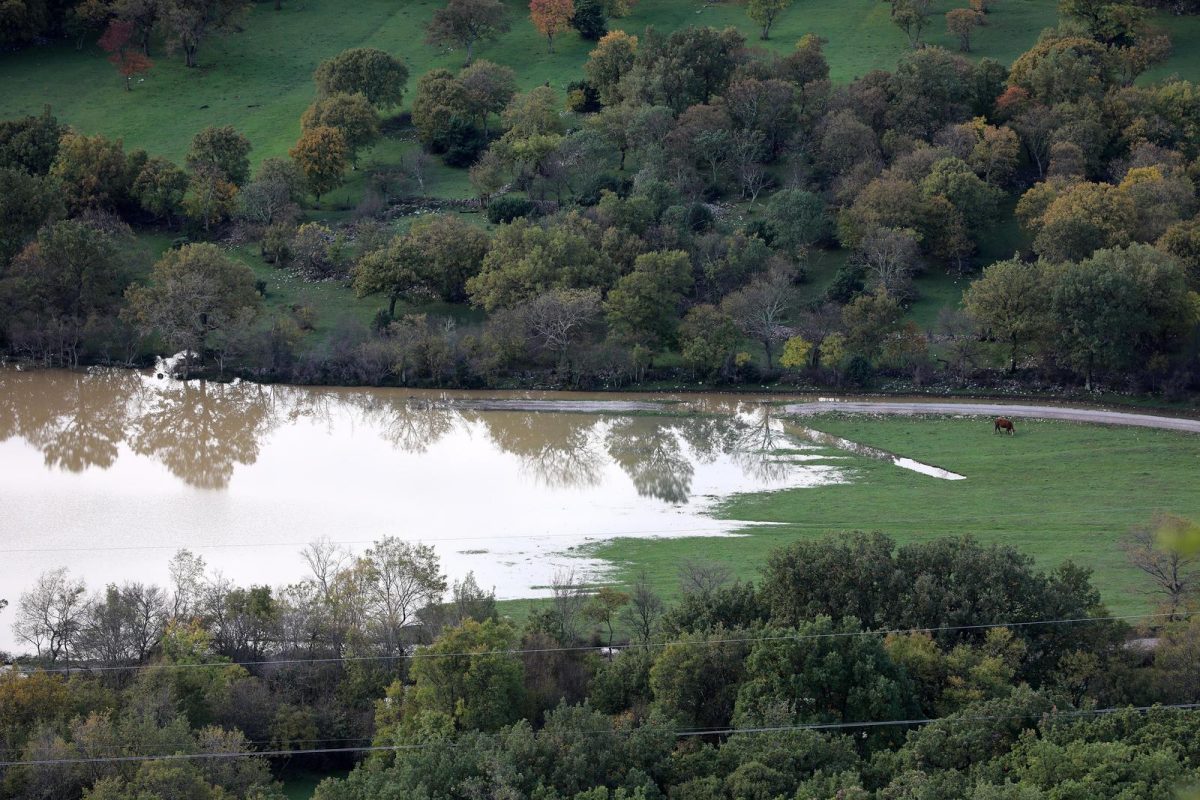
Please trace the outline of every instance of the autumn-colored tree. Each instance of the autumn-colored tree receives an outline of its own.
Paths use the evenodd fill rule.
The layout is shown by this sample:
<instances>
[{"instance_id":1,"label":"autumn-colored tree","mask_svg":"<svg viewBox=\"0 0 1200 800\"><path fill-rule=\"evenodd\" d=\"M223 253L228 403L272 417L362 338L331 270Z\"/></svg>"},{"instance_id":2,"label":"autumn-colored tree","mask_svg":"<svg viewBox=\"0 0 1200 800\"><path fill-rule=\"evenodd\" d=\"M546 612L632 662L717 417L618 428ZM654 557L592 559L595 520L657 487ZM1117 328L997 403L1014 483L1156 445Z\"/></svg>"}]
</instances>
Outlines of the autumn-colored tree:
<instances>
[{"instance_id":1,"label":"autumn-colored tree","mask_svg":"<svg viewBox=\"0 0 1200 800\"><path fill-rule=\"evenodd\" d=\"M509 30L505 6L498 0L449 0L446 6L435 11L427 29L427 43L437 46L459 46L465 49L465 67L472 63L474 45L481 40L498 38L501 34Z\"/></svg>"},{"instance_id":2,"label":"autumn-colored tree","mask_svg":"<svg viewBox=\"0 0 1200 800\"><path fill-rule=\"evenodd\" d=\"M575 11L573 0L531 0L529 8L532 22L537 30L547 38L549 52L554 53L554 37L561 32L569 28Z\"/></svg>"},{"instance_id":3,"label":"autumn-colored tree","mask_svg":"<svg viewBox=\"0 0 1200 800\"><path fill-rule=\"evenodd\" d=\"M636 57L638 38L619 30L614 30L602 37L590 54L584 68L588 81L596 90L602 103L606 105L614 105L620 101L619 85L623 76L628 73L633 66Z\"/></svg>"},{"instance_id":4,"label":"autumn-colored tree","mask_svg":"<svg viewBox=\"0 0 1200 800\"><path fill-rule=\"evenodd\" d=\"M374 144L380 136L380 123L378 111L363 94L334 93L317 99L302 115L301 122L303 131L322 126L334 127L344 135L349 152L352 166L356 168L359 151Z\"/></svg>"},{"instance_id":5,"label":"autumn-colored tree","mask_svg":"<svg viewBox=\"0 0 1200 800\"><path fill-rule=\"evenodd\" d=\"M125 89L130 92L133 77L150 70L153 66L153 61L138 49L133 42L134 23L122 20L113 20L109 24L105 32L100 38L98 43L105 52L109 53L108 60L114 65L121 76L125 78Z\"/></svg>"},{"instance_id":6,"label":"autumn-colored tree","mask_svg":"<svg viewBox=\"0 0 1200 800\"><path fill-rule=\"evenodd\" d=\"M309 189L314 195L319 205L321 196L341 184L348 165L350 149L342 132L335 128L327 126L318 126L305 131L289 153L306 180Z\"/></svg>"},{"instance_id":7,"label":"autumn-colored tree","mask_svg":"<svg viewBox=\"0 0 1200 800\"><path fill-rule=\"evenodd\" d=\"M982 15L977 11L966 8L957 8L947 12L945 16L946 20L947 33L958 38L960 50L964 52L971 52L971 37L975 28L982 24Z\"/></svg>"}]
</instances>

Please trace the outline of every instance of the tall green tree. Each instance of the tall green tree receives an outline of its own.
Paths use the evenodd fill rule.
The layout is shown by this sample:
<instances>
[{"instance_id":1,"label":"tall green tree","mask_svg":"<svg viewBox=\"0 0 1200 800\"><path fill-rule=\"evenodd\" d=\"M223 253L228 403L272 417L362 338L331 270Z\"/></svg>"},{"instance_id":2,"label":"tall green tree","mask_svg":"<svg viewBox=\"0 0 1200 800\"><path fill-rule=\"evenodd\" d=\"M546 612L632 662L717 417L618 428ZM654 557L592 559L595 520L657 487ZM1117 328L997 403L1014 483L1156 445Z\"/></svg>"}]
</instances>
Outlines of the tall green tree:
<instances>
[{"instance_id":1,"label":"tall green tree","mask_svg":"<svg viewBox=\"0 0 1200 800\"><path fill-rule=\"evenodd\" d=\"M620 279L609 294L605 304L606 315L610 327L615 334L632 342L655 346L669 345L675 342L679 307L685 294L692 286L691 264L687 253L683 251L657 251L637 256L633 271Z\"/></svg>"},{"instance_id":2,"label":"tall green tree","mask_svg":"<svg viewBox=\"0 0 1200 800\"><path fill-rule=\"evenodd\" d=\"M385 109L397 106L401 103L409 76L409 70L402 61L381 50L373 48L352 48L321 62L314 73L314 80L321 95L330 95L339 93L362 94L375 106Z\"/></svg>"},{"instance_id":3,"label":"tall green tree","mask_svg":"<svg viewBox=\"0 0 1200 800\"><path fill-rule=\"evenodd\" d=\"M244 184L249 177L250 169L249 153L253 147L248 138L230 125L224 126L211 126L196 134L193 139L186 158L187 167L193 171L204 166L212 167L218 169L226 180L237 186Z\"/></svg>"},{"instance_id":4,"label":"tall green tree","mask_svg":"<svg viewBox=\"0 0 1200 800\"><path fill-rule=\"evenodd\" d=\"M746 0L746 12L749 17L760 26L760 38L765 41L769 39L770 31L781 14L789 8L793 0Z\"/></svg>"},{"instance_id":5,"label":"tall green tree","mask_svg":"<svg viewBox=\"0 0 1200 800\"><path fill-rule=\"evenodd\" d=\"M979 323L992 338L1007 345L1010 372L1014 372L1024 349L1030 347L1044 334L1048 332L1048 312L1045 275L1040 266L1013 259L995 263L985 269L980 277L973 281L964 293L963 300L967 312Z\"/></svg>"}]
</instances>

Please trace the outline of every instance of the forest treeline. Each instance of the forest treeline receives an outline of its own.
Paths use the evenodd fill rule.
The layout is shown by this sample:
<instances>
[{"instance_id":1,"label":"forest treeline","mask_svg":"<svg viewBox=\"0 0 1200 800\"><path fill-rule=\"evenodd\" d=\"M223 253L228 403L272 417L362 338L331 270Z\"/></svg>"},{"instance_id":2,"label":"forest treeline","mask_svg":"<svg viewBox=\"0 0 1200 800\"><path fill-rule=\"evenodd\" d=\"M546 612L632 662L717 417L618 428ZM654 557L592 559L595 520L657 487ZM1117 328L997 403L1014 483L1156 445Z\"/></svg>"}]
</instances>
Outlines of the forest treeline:
<instances>
[{"instance_id":1,"label":"forest treeline","mask_svg":"<svg viewBox=\"0 0 1200 800\"><path fill-rule=\"evenodd\" d=\"M881 375L914 383L1018 377L1184 396L1197 388L1200 240L1195 180L1200 176L1200 95L1190 80L1134 81L1170 50L1141 5L1072 0L1061 4L1061 22L1010 66L923 45L918 37L893 72L872 71L846 84L832 84L821 38L806 35L786 57L757 49L733 28L593 32L599 41L563 100L549 85L518 93L512 69L476 58L460 70L434 69L410 82L403 59L372 48L351 49L323 62L315 72L316 96L289 159L267 158L252 172L250 140L228 125L198 132L183 165L62 126L50 111L0 124L0 346L11 355L46 364L140 363L152 353L191 352L188 366L261 379L357 384L618 386L660 376L729 384L776 379L863 387ZM272 284L229 253L229 244L257 240L264 260L305 280L339 282L386 305L370 326L324 320L327 309L301 305L264 313ZM398 163L373 168L354 223L326 224L303 209L332 190L380 135L411 125L422 146ZM457 213L423 214L397 231L392 208L423 196L432 157L468 171L494 232ZM969 282L961 312L948 308L929 330L905 317L924 271L948 272ZM456 36L452 11L504 35L495 0L457 1L435 15L430 41ZM999 264L981 264L979 249L1013 213L1032 245ZM178 245L153 264L137 264L131 231L148 225L178 229ZM844 256L844 264L821 297L801 291L812 263ZM432 301L475 307L483 321L417 312ZM912 3L892 6L901 24Z\"/></svg>"},{"instance_id":2,"label":"forest treeline","mask_svg":"<svg viewBox=\"0 0 1200 800\"><path fill-rule=\"evenodd\" d=\"M299 766L319 771L355 767L347 779L326 779L316 794L322 800L467 800L479 797L672 800L1106 798L1157 800L1200 779L1200 715L1171 705L1196 703L1200 622L1189 614L1197 575L1194 556L1181 559L1186 591L1174 597L1163 582L1148 582L1164 602L1162 615L1127 621L1110 617L1085 571L1067 562L1046 573L1013 548L950 537L900 546L882 534L849 534L776 548L754 583L732 581L726 568L698 560L681 565L678 601L667 602L640 579L628 586L587 587L567 573L554 579L552 599L533 608L523 625L497 614L495 600L468 575L450 585L428 546L384 538L356 556L326 541L305 548L309 576L287 587L234 586L185 550L171 559L169 588L131 582L94 592L65 570L47 572L3 613L30 654L0 678L0 746L10 764L0 768L0 797L137 799L281 798L275 778ZM1162 531L1196 527L1167 517L1130 535L1124 544L1136 564L1168 563ZM1153 639L1133 639L1131 623L1153 626ZM195 758L115 761L111 758L170 754ZM375 747L358 758L342 749Z\"/></svg>"}]
</instances>

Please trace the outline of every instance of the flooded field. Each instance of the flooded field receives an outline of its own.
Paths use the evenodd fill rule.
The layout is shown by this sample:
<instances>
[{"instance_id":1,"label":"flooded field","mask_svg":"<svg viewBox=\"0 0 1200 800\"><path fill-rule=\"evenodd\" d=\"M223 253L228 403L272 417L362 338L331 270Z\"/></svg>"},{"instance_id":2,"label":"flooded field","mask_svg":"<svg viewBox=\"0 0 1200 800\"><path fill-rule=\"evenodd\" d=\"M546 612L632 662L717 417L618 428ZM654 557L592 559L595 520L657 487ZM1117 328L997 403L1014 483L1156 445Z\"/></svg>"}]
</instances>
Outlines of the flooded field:
<instances>
[{"instance_id":1,"label":"flooded field","mask_svg":"<svg viewBox=\"0 0 1200 800\"><path fill-rule=\"evenodd\" d=\"M740 526L707 515L713 504L736 493L826 485L846 480L837 455L793 435L762 403L723 396L689 396L685 402L649 395L561 395L561 406L535 394L419 393L405 390L305 388L167 381L133 371L101 370L88 373L0 370L0 595L13 603L41 571L65 566L95 589L123 579L167 583L167 562L179 548L188 548L236 583L284 584L305 574L300 548L322 537L360 550L384 535L433 544L451 580L472 572L501 598L539 596L558 569L600 573L603 563L569 556L572 547L602 538L719 535ZM11 646L8 624L1 624L0 647Z\"/></svg>"}]
</instances>

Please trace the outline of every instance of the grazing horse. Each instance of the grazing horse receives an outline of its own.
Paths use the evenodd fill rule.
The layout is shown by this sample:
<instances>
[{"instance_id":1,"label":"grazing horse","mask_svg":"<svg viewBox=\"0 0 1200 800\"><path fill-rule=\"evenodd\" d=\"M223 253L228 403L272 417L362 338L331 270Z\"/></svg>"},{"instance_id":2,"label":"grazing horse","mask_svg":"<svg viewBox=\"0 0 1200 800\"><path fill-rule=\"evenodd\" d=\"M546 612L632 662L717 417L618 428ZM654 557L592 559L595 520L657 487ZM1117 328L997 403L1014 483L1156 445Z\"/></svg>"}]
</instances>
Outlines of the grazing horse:
<instances>
[{"instance_id":1,"label":"grazing horse","mask_svg":"<svg viewBox=\"0 0 1200 800\"><path fill-rule=\"evenodd\" d=\"M999 417L994 420L994 433L999 433L1003 431L1007 431L1009 435L1015 435L1015 429L1012 421L1003 417Z\"/></svg>"}]
</instances>

